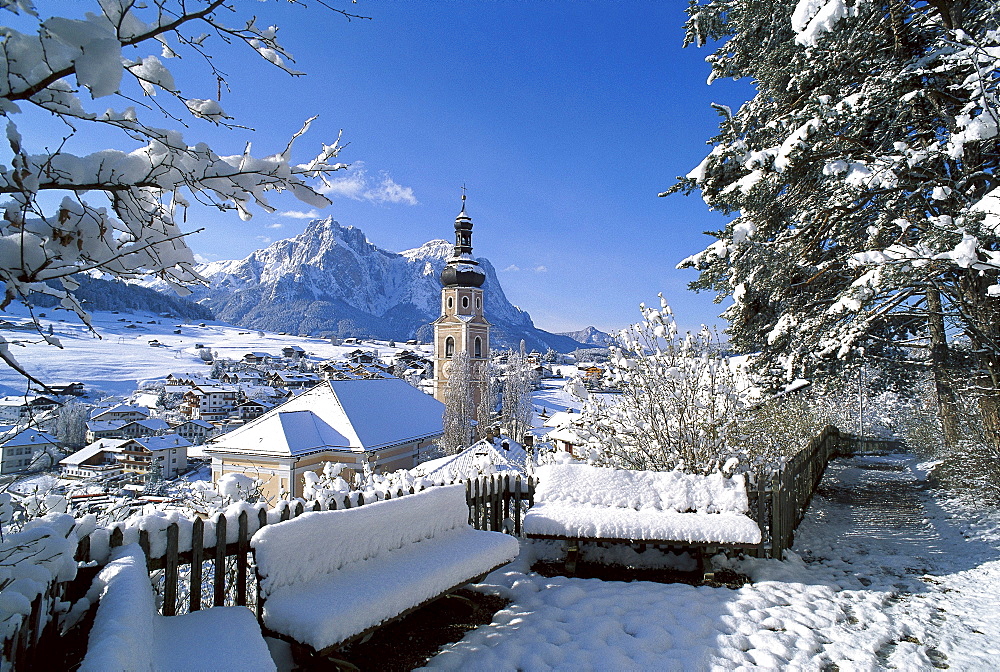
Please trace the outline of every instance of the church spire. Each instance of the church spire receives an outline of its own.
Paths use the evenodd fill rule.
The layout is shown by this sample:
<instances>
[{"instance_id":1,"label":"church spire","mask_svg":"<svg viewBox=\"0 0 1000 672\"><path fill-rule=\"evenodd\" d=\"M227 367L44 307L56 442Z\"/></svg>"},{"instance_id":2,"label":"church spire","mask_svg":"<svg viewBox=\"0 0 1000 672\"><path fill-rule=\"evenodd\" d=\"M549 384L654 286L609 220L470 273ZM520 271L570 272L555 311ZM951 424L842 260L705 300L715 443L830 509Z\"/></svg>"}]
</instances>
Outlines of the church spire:
<instances>
[{"instance_id":1,"label":"church spire","mask_svg":"<svg viewBox=\"0 0 1000 672\"><path fill-rule=\"evenodd\" d=\"M455 244L453 253L441 274L441 282L445 286L481 287L485 280L485 275L478 267L478 263L472 255L472 234L473 224L471 218L465 210L466 200L465 187L463 184L462 203L462 208L455 221Z\"/></svg>"},{"instance_id":2,"label":"church spire","mask_svg":"<svg viewBox=\"0 0 1000 672\"><path fill-rule=\"evenodd\" d=\"M471 240L473 224L471 219L465 210L466 202L465 186L463 184L462 205L461 210L455 221L455 228L456 238L455 247L453 255L454 258L461 258L467 261L472 260L472 247ZM470 263L476 263L474 260Z\"/></svg>"}]
</instances>

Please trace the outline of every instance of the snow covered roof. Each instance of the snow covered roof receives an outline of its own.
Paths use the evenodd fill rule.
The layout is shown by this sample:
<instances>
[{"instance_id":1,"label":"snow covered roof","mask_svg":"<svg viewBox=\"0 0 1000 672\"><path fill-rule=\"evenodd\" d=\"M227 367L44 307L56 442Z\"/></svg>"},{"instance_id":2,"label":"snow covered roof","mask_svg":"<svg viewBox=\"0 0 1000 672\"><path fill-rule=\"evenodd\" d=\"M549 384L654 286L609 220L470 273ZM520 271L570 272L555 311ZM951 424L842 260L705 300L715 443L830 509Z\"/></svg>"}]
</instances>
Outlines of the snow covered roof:
<instances>
[{"instance_id":1,"label":"snow covered roof","mask_svg":"<svg viewBox=\"0 0 1000 672\"><path fill-rule=\"evenodd\" d=\"M398 378L326 381L218 439L209 447L208 451L248 453L262 455L293 456L330 448L358 451L377 450L404 443L440 435L443 431L442 418L444 405Z\"/></svg>"},{"instance_id":2,"label":"snow covered roof","mask_svg":"<svg viewBox=\"0 0 1000 672\"><path fill-rule=\"evenodd\" d=\"M236 393L240 390L236 387L213 384L197 384L193 391L205 394L218 393Z\"/></svg>"},{"instance_id":3,"label":"snow covered roof","mask_svg":"<svg viewBox=\"0 0 1000 672\"><path fill-rule=\"evenodd\" d=\"M522 446L516 442L508 440L510 449L505 450L485 440L481 440L457 454L440 458L422 463L414 469L413 473L434 480L441 478L447 480L473 478L481 474L507 471L525 474L526 454Z\"/></svg>"},{"instance_id":4,"label":"snow covered roof","mask_svg":"<svg viewBox=\"0 0 1000 672\"><path fill-rule=\"evenodd\" d=\"M578 413L574 413L571 411L561 411L553 413L545 420L543 424L544 427L561 427L569 425L572 421L580 418L582 416Z\"/></svg>"},{"instance_id":5,"label":"snow covered roof","mask_svg":"<svg viewBox=\"0 0 1000 672\"><path fill-rule=\"evenodd\" d=\"M0 406L11 406L18 407L35 404L53 404L57 403L46 397L34 395L15 395L0 398Z\"/></svg>"},{"instance_id":6,"label":"snow covered roof","mask_svg":"<svg viewBox=\"0 0 1000 672\"><path fill-rule=\"evenodd\" d=\"M567 426L554 429L547 433L544 438L550 441L563 441L574 445L582 443L583 440L579 431L573 428Z\"/></svg>"},{"instance_id":7,"label":"snow covered roof","mask_svg":"<svg viewBox=\"0 0 1000 672\"><path fill-rule=\"evenodd\" d=\"M82 463L86 460L102 452L111 452L118 453L122 452L120 446L128 441L127 439L100 439L90 444L68 456L60 460L58 463L71 466L76 466Z\"/></svg>"},{"instance_id":8,"label":"snow covered roof","mask_svg":"<svg viewBox=\"0 0 1000 672\"><path fill-rule=\"evenodd\" d=\"M87 430L91 432L116 431L122 428L125 424L129 424L130 421L124 420L108 420L106 421L90 421L86 423Z\"/></svg>"},{"instance_id":9,"label":"snow covered roof","mask_svg":"<svg viewBox=\"0 0 1000 672\"><path fill-rule=\"evenodd\" d=\"M178 435L172 434L158 436L130 439L124 443L137 443L151 452L167 449L174 448L188 447L192 445L188 440Z\"/></svg>"},{"instance_id":10,"label":"snow covered roof","mask_svg":"<svg viewBox=\"0 0 1000 672\"><path fill-rule=\"evenodd\" d=\"M145 420L134 420L128 423L130 425L138 425L157 432L166 429L170 429L170 423L162 418L148 418Z\"/></svg>"},{"instance_id":11,"label":"snow covered roof","mask_svg":"<svg viewBox=\"0 0 1000 672\"><path fill-rule=\"evenodd\" d=\"M188 425L193 425L198 426L209 429L214 429L214 425L206 421L199 419L191 419L177 425L177 427Z\"/></svg>"},{"instance_id":12,"label":"snow covered roof","mask_svg":"<svg viewBox=\"0 0 1000 672\"><path fill-rule=\"evenodd\" d=\"M299 456L327 449L349 450L352 442L313 411L304 410L278 411L262 416L258 421L235 430L225 437L226 448L244 449L248 452L278 456Z\"/></svg>"},{"instance_id":13,"label":"snow covered roof","mask_svg":"<svg viewBox=\"0 0 1000 672\"><path fill-rule=\"evenodd\" d=\"M99 410L91 415L91 419L96 420L105 415L116 414L126 414L131 413L149 416L150 412L149 408L138 406L122 404L118 404L110 408L101 410Z\"/></svg>"},{"instance_id":14,"label":"snow covered roof","mask_svg":"<svg viewBox=\"0 0 1000 672\"><path fill-rule=\"evenodd\" d=\"M51 435L34 429L28 429L19 433L5 442L2 447L13 446L33 446L58 445L58 440Z\"/></svg>"}]
</instances>

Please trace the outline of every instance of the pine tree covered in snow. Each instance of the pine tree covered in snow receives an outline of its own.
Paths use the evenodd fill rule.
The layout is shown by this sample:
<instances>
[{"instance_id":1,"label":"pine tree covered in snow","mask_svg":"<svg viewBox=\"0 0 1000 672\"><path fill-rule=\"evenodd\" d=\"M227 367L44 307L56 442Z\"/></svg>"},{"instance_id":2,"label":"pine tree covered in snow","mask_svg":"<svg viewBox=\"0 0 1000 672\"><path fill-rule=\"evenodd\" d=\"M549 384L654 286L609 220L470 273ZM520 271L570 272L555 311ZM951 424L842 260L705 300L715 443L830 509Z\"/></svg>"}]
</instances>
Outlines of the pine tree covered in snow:
<instances>
[{"instance_id":1,"label":"pine tree covered in snow","mask_svg":"<svg viewBox=\"0 0 1000 672\"><path fill-rule=\"evenodd\" d=\"M0 62L5 74L0 83L0 114L7 118L6 137L11 151L0 169L0 191L4 215L0 228L0 280L4 285L4 306L14 299L27 300L32 292L52 295L87 322L87 314L74 294L79 285L71 276L82 271L102 272L122 279L154 273L178 290L199 279L177 220L190 198L249 219L251 202L268 211L267 191L287 191L309 204L321 208L330 202L306 183L345 166L331 162L341 148L336 140L304 164L292 162L293 142L309 128L309 119L285 146L266 158L250 155L220 156L204 143L191 144L177 131L157 126L158 121L181 125L197 120L230 129L238 128L217 100L228 87L215 59L222 44L248 48L253 55L294 76L291 56L278 41L277 28L258 25L241 4L218 0L155 0L149 3L115 0L93 3L91 12L79 19L38 13L29 0L0 3L35 29L25 32L0 26ZM174 78L168 63L181 55L205 65L218 84L214 99L190 96ZM31 128L33 118L51 116L64 122L65 136L57 139L23 136L18 127ZM119 148L79 154L74 149L98 134L120 134ZM19 369L16 363L0 339L0 358Z\"/></svg>"},{"instance_id":2,"label":"pine tree covered in snow","mask_svg":"<svg viewBox=\"0 0 1000 672\"><path fill-rule=\"evenodd\" d=\"M688 10L686 44L722 40L710 60L714 77L753 78L759 93L735 113L719 105L720 131L707 158L666 193L700 191L711 209L737 214L710 247L680 263L702 271L694 286L735 300L726 313L733 345L746 351L761 350L760 370L786 380L809 377L848 361L863 347L871 351L914 336L927 347L940 379L939 398L945 412L953 394L944 375L949 323L971 341L983 422L996 441L1000 441L997 393L1000 388L1000 238L995 217L983 216L997 188L1000 63L1000 5L992 0L920 3L864 0L693 0Z\"/></svg>"}]
</instances>

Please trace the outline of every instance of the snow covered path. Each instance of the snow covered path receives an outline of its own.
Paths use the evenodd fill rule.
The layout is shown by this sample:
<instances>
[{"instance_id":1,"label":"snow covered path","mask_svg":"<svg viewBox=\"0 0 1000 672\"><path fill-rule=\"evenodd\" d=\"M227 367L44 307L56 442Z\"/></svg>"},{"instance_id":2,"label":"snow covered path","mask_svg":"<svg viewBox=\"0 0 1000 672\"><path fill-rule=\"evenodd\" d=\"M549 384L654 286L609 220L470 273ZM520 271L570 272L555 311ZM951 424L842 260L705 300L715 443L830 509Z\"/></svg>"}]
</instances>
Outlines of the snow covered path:
<instances>
[{"instance_id":1,"label":"snow covered path","mask_svg":"<svg viewBox=\"0 0 1000 672\"><path fill-rule=\"evenodd\" d=\"M574 669L728 669L790 667L800 669L995 669L1000 649L1000 513L975 511L929 489L924 473L909 455L837 459L830 467L797 534L795 549L782 561L747 559L735 566L754 580L739 590L646 582L625 583L573 578L544 578L527 570L543 547L524 542L520 559L505 571L492 574L483 589L504 595L514 602L496 615L492 624L471 632L430 661L429 667L511 670Z\"/></svg>"}]
</instances>

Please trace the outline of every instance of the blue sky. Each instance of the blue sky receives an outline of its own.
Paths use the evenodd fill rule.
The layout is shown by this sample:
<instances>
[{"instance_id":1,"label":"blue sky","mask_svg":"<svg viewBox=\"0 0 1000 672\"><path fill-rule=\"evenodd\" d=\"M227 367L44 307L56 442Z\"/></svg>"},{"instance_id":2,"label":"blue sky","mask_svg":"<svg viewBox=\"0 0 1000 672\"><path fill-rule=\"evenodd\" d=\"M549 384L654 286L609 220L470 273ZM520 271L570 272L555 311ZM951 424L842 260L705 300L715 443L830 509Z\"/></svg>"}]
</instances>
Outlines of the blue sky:
<instances>
[{"instance_id":1,"label":"blue sky","mask_svg":"<svg viewBox=\"0 0 1000 672\"><path fill-rule=\"evenodd\" d=\"M737 106L753 94L749 84L724 81L707 86L709 49L681 48L685 1L519 1L397 2L361 0L348 8L373 19L349 21L316 5L307 10L284 2L236 3L241 11L256 11L261 23L274 23L305 77L292 78L235 47L216 49L218 65L227 72L232 93L222 93L223 109L254 131L221 132L204 122L193 122L184 135L189 142L207 140L220 154L239 153L248 139L260 155L278 151L308 116L320 115L310 131L297 142L297 158L307 159L341 130L349 145L340 156L353 167L343 174L332 206L316 213L362 229L373 244L397 252L439 237L451 239L463 182L468 187L468 210L475 223L474 249L496 265L509 300L530 312L538 326L558 332L593 325L608 331L638 320L638 302L652 302L662 290L685 327L721 322L711 295L685 289L696 273L674 270L677 261L712 242L701 232L724 225L697 196L656 196L701 161L718 126L711 101ZM267 242L299 234L312 214L306 205L282 196L273 200L283 214L256 213L250 222L204 209L189 212L188 228L206 227L188 243L204 259L242 258ZM214 98L215 87L191 59L167 61L188 96ZM61 3L82 10L83 3Z\"/></svg>"}]
</instances>

